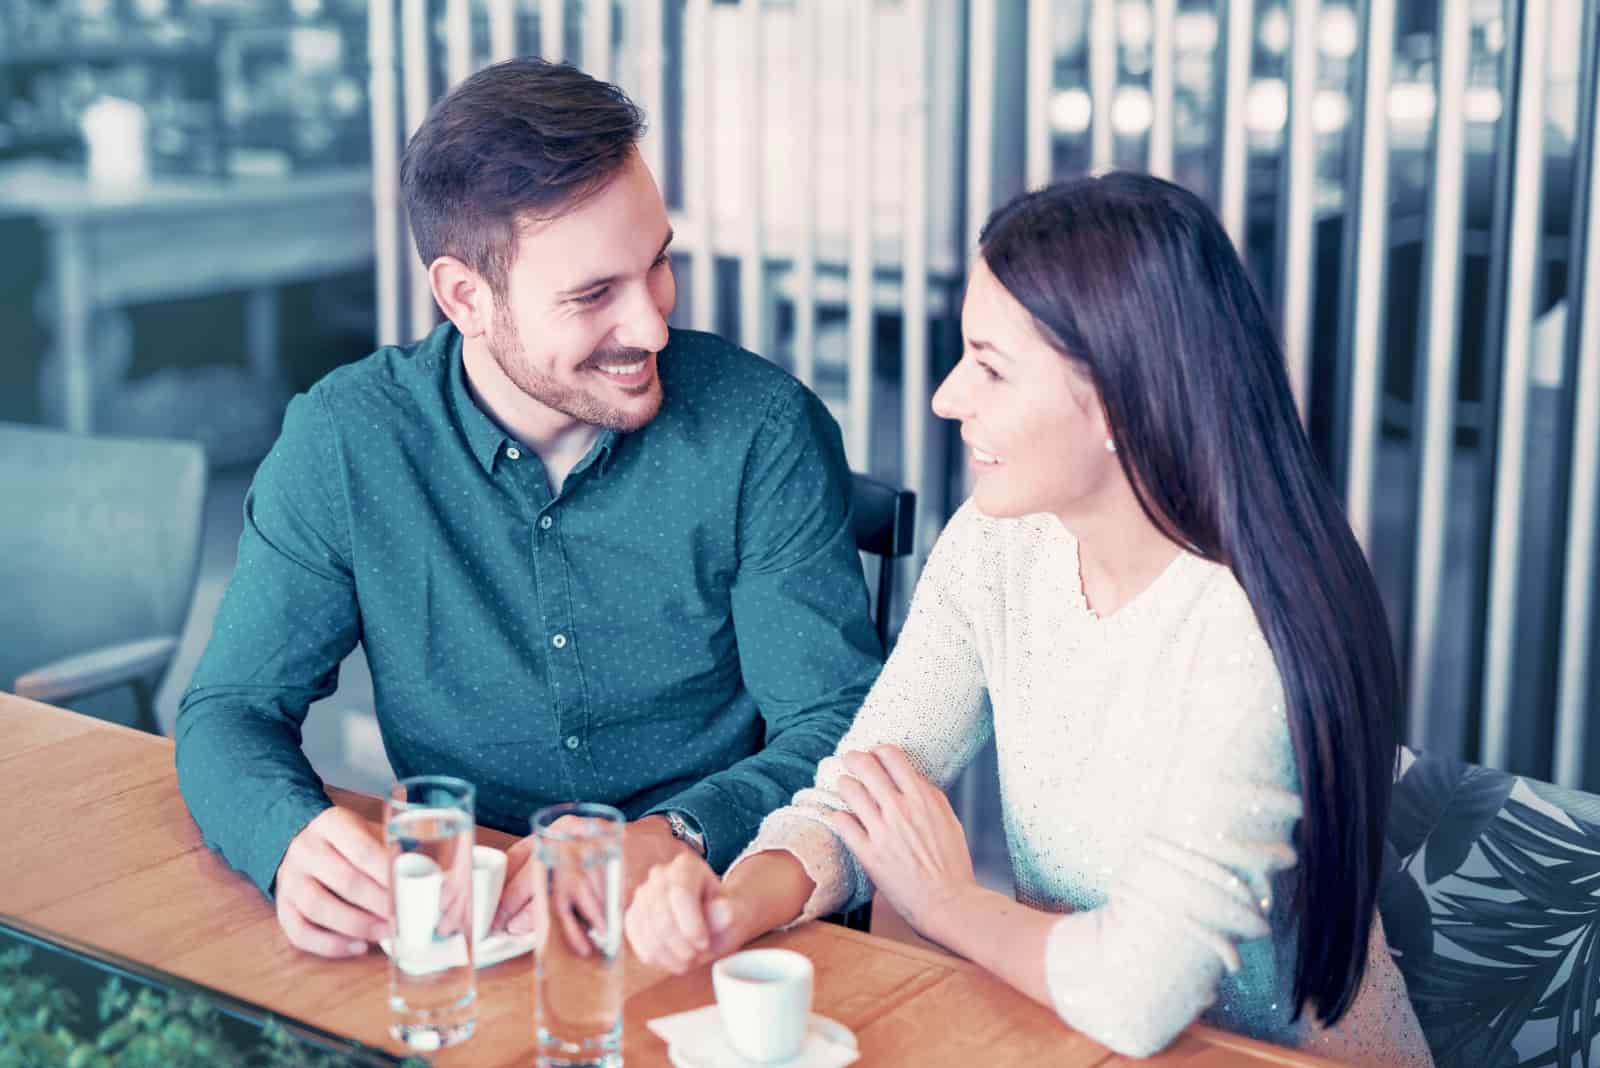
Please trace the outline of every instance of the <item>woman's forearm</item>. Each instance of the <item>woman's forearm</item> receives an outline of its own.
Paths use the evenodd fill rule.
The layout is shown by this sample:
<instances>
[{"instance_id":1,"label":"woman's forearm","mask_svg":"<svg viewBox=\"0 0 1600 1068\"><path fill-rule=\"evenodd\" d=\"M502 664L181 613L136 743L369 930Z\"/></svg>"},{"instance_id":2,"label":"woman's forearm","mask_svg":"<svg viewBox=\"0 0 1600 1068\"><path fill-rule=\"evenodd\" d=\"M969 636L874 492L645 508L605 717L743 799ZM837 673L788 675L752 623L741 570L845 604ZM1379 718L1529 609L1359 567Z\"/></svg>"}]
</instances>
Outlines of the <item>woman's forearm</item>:
<instances>
[{"instance_id":1,"label":"woman's forearm","mask_svg":"<svg viewBox=\"0 0 1600 1068\"><path fill-rule=\"evenodd\" d=\"M801 915L815 888L815 884L797 857L786 850L769 850L755 854L737 865L727 876L724 883L724 892L739 903L736 922L744 926L739 942L746 942L793 921Z\"/></svg>"},{"instance_id":2,"label":"woman's forearm","mask_svg":"<svg viewBox=\"0 0 1600 1068\"><path fill-rule=\"evenodd\" d=\"M1026 906L1006 896L975 885L936 909L923 935L989 971L1019 991L1046 1006L1054 1007L1046 977L1046 947L1052 927L1062 917Z\"/></svg>"}]
</instances>

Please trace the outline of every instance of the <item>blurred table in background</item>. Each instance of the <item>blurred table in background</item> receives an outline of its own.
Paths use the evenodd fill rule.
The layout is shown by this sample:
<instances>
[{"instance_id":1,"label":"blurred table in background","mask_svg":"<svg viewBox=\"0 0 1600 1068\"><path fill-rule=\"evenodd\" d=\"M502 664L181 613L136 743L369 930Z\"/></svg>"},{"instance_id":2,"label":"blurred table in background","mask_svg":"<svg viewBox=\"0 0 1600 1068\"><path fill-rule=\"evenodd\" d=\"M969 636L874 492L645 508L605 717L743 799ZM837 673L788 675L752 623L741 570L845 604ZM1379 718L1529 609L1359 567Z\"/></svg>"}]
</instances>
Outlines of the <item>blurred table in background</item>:
<instances>
[{"instance_id":1,"label":"blurred table in background","mask_svg":"<svg viewBox=\"0 0 1600 1068\"><path fill-rule=\"evenodd\" d=\"M256 178L157 177L135 186L111 188L92 185L77 167L27 162L0 167L0 217L31 217L45 234L50 299L46 310L54 338L53 370L60 375L59 404L45 407L46 416L69 430L86 434L95 428L96 360L93 337L96 317L138 303L239 291L247 293L246 341L252 373L265 383L278 380L278 286L363 269L373 261L373 217L368 170L360 168Z\"/></svg>"}]
</instances>

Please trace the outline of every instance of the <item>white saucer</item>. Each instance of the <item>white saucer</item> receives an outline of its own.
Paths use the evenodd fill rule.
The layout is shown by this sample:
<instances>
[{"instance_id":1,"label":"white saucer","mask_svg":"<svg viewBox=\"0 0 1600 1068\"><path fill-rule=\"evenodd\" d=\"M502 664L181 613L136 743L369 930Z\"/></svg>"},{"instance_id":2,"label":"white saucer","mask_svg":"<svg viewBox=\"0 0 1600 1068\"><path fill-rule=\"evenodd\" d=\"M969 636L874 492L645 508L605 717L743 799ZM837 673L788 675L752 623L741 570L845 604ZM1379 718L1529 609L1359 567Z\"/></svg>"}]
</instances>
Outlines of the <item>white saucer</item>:
<instances>
[{"instance_id":1,"label":"white saucer","mask_svg":"<svg viewBox=\"0 0 1600 1068\"><path fill-rule=\"evenodd\" d=\"M515 934L499 930L490 934L478 943L475 959L477 969L487 968L531 951L535 944L534 932ZM434 942L419 960L408 960L405 970L412 974L425 974L465 963L466 953L465 941L459 937ZM386 938L378 943L385 954L393 955L390 940Z\"/></svg>"},{"instance_id":2,"label":"white saucer","mask_svg":"<svg viewBox=\"0 0 1600 1068\"><path fill-rule=\"evenodd\" d=\"M674 1068L810 1068L823 1065L836 1066L850 1063L859 1057L857 1039L847 1027L830 1018L813 1013L810 1018L805 1045L797 1056L784 1061L760 1065L741 1056L729 1046L722 1026L715 1004L667 1019L669 1027L656 1027L657 1020L647 1025L654 1033L668 1041L668 1057Z\"/></svg>"}]
</instances>

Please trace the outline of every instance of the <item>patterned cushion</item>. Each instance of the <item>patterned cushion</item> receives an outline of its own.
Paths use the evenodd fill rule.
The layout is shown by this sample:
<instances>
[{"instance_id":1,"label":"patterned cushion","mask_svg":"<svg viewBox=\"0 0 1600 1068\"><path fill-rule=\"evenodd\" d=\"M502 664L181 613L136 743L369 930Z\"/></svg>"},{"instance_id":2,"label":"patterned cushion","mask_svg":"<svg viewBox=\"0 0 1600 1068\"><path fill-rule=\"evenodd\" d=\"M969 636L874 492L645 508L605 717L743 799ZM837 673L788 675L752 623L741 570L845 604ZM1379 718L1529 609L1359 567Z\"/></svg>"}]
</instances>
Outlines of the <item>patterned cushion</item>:
<instances>
[{"instance_id":1,"label":"patterned cushion","mask_svg":"<svg viewBox=\"0 0 1600 1068\"><path fill-rule=\"evenodd\" d=\"M1600 1022L1600 797L1448 759L1404 751L1390 817L1380 907L1388 940L1439 1068L1500 1068L1506 1066L1588 1065Z\"/></svg>"}]
</instances>

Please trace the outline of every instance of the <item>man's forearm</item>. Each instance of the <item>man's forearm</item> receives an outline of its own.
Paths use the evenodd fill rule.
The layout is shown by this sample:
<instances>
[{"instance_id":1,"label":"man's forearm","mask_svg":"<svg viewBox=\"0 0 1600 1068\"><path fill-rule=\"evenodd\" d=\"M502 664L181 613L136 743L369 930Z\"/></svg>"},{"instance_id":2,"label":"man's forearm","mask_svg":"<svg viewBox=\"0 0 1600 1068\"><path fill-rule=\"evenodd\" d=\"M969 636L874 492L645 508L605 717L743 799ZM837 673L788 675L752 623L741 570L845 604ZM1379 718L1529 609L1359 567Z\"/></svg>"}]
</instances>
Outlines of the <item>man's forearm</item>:
<instances>
[{"instance_id":1,"label":"man's forearm","mask_svg":"<svg viewBox=\"0 0 1600 1068\"><path fill-rule=\"evenodd\" d=\"M180 790L207 844L270 896L275 871L289 842L311 819L330 805L321 783L300 749L294 728L267 713L254 710L235 695L206 695L203 691L187 695L177 723L175 756Z\"/></svg>"}]
</instances>

